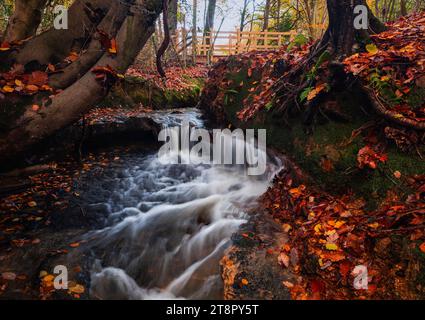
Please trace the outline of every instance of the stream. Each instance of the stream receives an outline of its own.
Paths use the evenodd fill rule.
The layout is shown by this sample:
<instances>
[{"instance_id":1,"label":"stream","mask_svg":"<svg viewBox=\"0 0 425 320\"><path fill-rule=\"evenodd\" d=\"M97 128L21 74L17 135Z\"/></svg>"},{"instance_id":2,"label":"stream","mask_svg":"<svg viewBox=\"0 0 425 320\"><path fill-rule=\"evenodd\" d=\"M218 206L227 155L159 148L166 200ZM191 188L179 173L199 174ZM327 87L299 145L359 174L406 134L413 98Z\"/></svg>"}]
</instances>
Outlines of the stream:
<instances>
[{"instance_id":1,"label":"stream","mask_svg":"<svg viewBox=\"0 0 425 320\"><path fill-rule=\"evenodd\" d=\"M131 154L107 175L107 180L103 174L91 179L89 184L100 187L93 188L94 195L102 185L107 185L107 195L101 203L92 202L85 205L103 209L106 213L102 228L88 233L82 237L87 241L80 251L89 252L94 261L90 277L90 297L97 299L223 299L223 290L219 262L231 242L231 236L243 224L247 221L249 213L255 208L257 198L266 191L272 178L282 165L278 158L268 157L267 172L261 176L248 176L242 166L219 165L162 164L156 151L144 154ZM195 109L184 109L184 112L172 112L152 114L153 118L165 127L179 125L185 118L193 125L200 128L204 127L200 112Z\"/></svg>"}]
</instances>

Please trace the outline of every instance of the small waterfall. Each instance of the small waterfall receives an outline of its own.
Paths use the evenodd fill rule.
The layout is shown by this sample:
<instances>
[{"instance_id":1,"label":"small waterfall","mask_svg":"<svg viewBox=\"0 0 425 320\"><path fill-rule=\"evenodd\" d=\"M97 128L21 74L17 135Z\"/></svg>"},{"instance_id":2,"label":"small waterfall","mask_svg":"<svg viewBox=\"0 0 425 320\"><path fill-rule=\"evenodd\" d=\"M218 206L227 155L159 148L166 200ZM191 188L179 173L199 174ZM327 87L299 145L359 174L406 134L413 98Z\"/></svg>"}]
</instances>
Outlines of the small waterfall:
<instances>
[{"instance_id":1,"label":"small waterfall","mask_svg":"<svg viewBox=\"0 0 425 320\"><path fill-rule=\"evenodd\" d=\"M117 186L105 206L109 212L105 228L87 234L88 243L86 247L94 253L96 260L91 277L91 298L107 299L222 299L222 284L219 267L219 263L224 251L231 243L231 235L247 220L249 211L255 207L257 198L266 191L270 181L281 166L280 160L271 159L266 174L259 176L247 176L243 167L234 166L175 164L164 164L155 153L135 159L129 163L123 164L122 171L117 177ZM184 116L189 116L191 122L197 126L202 126L199 113L193 109L182 114L178 113L157 116L166 125L174 125L180 123Z\"/></svg>"}]
</instances>

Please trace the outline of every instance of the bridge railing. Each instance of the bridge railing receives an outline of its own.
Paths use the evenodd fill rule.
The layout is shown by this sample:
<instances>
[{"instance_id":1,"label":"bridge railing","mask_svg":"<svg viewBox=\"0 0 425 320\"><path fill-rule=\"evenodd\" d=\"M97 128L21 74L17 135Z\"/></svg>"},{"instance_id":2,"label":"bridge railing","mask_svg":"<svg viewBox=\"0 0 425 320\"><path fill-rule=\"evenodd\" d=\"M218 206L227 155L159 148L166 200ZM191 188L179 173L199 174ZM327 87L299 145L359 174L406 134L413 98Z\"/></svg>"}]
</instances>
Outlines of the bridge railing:
<instances>
[{"instance_id":1,"label":"bridge railing","mask_svg":"<svg viewBox=\"0 0 425 320\"><path fill-rule=\"evenodd\" d=\"M277 49L286 44L290 43L299 32L295 30L287 32L257 31L242 31L238 30L232 31L223 31L197 32L194 40L191 30L179 29L173 37L173 42L177 52L185 59L188 57L211 58L226 56L247 52L255 50L262 51ZM318 25L313 27L324 30L326 27L323 25Z\"/></svg>"}]
</instances>

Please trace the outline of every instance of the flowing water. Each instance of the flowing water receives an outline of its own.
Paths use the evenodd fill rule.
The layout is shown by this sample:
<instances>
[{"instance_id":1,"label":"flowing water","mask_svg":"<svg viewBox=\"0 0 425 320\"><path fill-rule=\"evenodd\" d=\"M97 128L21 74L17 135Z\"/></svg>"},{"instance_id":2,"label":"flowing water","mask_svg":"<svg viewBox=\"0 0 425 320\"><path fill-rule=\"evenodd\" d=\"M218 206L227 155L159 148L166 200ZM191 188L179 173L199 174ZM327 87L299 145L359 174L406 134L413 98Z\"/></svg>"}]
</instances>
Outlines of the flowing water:
<instances>
[{"instance_id":1,"label":"flowing water","mask_svg":"<svg viewBox=\"0 0 425 320\"><path fill-rule=\"evenodd\" d=\"M162 164L157 154L153 153L134 157L130 161L126 161L116 170L113 179L113 191L103 206L108 213L104 228L87 234L89 250L95 255L95 261L91 277L91 297L103 299L221 299L223 292L219 263L225 249L231 244L231 237L241 224L247 221L249 211L256 205L256 200L267 188L273 176L281 166L280 161L276 159L269 160L267 173L262 176L247 176L244 168L234 166L171 164ZM184 117L189 117L190 122L198 127L203 127L199 112L192 109L181 113L160 113L153 116L165 126L179 125Z\"/></svg>"}]
</instances>

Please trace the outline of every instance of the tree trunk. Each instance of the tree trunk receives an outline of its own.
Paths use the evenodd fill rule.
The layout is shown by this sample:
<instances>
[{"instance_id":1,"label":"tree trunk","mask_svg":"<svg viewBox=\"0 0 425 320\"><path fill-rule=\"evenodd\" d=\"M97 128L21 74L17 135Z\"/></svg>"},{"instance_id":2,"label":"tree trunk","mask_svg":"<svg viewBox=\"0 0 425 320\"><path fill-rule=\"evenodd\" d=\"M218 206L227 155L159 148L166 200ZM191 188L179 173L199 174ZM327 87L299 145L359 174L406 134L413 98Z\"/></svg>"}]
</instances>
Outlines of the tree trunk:
<instances>
[{"instance_id":1,"label":"tree trunk","mask_svg":"<svg viewBox=\"0 0 425 320\"><path fill-rule=\"evenodd\" d=\"M61 92L53 96L41 105L39 110L33 111L30 103L24 107L18 118L10 124L11 129L0 138L0 161L13 157L45 138L78 120L107 94L107 89L96 78L91 67L102 67L109 66L118 73L123 73L128 68L154 31L154 24L162 9L162 2L154 0L136 0L136 6L131 8L132 15L127 16L118 28L116 39L118 52L115 56L105 52L78 80ZM43 34L44 43L36 38L25 45L24 50L31 50L32 46L38 47L47 47L52 40L57 38L57 33L53 30ZM104 8L111 3L107 0L101 1L94 1ZM116 2L123 6L127 5L124 1ZM69 42L60 43L69 48ZM66 36L67 40L72 42L72 37ZM88 16L80 16L81 20ZM77 0L76 5L82 4ZM38 53L33 49L34 55Z\"/></svg>"},{"instance_id":2,"label":"tree trunk","mask_svg":"<svg viewBox=\"0 0 425 320\"><path fill-rule=\"evenodd\" d=\"M40 65L46 65L49 63L57 63L62 61L68 56L71 51L80 52L84 46L90 42L91 37L96 30L96 28L103 19L115 1L113 0L76 0L69 10L68 26L68 30L57 30L53 28L28 41L16 54L12 54L10 58L20 64L25 65L31 62L36 62Z\"/></svg>"},{"instance_id":3,"label":"tree trunk","mask_svg":"<svg viewBox=\"0 0 425 320\"><path fill-rule=\"evenodd\" d=\"M193 12L192 15L192 55L193 63L196 64L197 48L197 40L198 42L197 35L197 0L193 0L192 7Z\"/></svg>"},{"instance_id":4,"label":"tree trunk","mask_svg":"<svg viewBox=\"0 0 425 320\"><path fill-rule=\"evenodd\" d=\"M329 17L329 26L318 46L319 49L328 49L338 60L349 55L353 52L354 45L361 39L366 43L369 39L369 34L384 31L385 27L373 14L367 5L366 0L327 0L327 4ZM358 5L362 5L368 7L369 30L355 30L354 23L355 18L354 9Z\"/></svg>"},{"instance_id":5,"label":"tree trunk","mask_svg":"<svg viewBox=\"0 0 425 320\"><path fill-rule=\"evenodd\" d=\"M240 31L243 31L245 25L246 15L247 17L247 12L248 0L244 0L243 9L242 7L241 16L240 27Z\"/></svg>"},{"instance_id":6,"label":"tree trunk","mask_svg":"<svg viewBox=\"0 0 425 320\"><path fill-rule=\"evenodd\" d=\"M178 17L177 19L178 13L178 1L176 0L171 0L168 7L168 21L169 29L171 34L174 35L177 29L178 21Z\"/></svg>"},{"instance_id":7,"label":"tree trunk","mask_svg":"<svg viewBox=\"0 0 425 320\"><path fill-rule=\"evenodd\" d=\"M262 31L267 31L269 27L269 20L270 12L271 0L266 0L266 2L264 12L264 20L263 24Z\"/></svg>"},{"instance_id":8,"label":"tree trunk","mask_svg":"<svg viewBox=\"0 0 425 320\"><path fill-rule=\"evenodd\" d=\"M11 42L25 39L31 36L35 35L38 27L41 22L43 10L46 4L47 0L15 0L15 9L13 15L10 17L8 26L5 32L4 41Z\"/></svg>"},{"instance_id":9,"label":"tree trunk","mask_svg":"<svg viewBox=\"0 0 425 320\"><path fill-rule=\"evenodd\" d=\"M408 13L406 0L401 0L400 5L400 12L401 16L406 16Z\"/></svg>"},{"instance_id":10,"label":"tree trunk","mask_svg":"<svg viewBox=\"0 0 425 320\"><path fill-rule=\"evenodd\" d=\"M209 44L213 41L211 31L213 30L214 26L215 15L216 5L216 0L208 0L208 3L206 17L204 29L204 34L205 36L209 36L212 38L207 38L206 43Z\"/></svg>"},{"instance_id":11,"label":"tree trunk","mask_svg":"<svg viewBox=\"0 0 425 320\"><path fill-rule=\"evenodd\" d=\"M63 72L54 74L49 78L49 85L57 89L65 89L73 83L78 80L79 77L89 71L89 69L103 56L102 44L98 41L91 41L85 53L76 61L64 69ZM97 29L103 31L111 38L115 37L119 29L129 12L129 7L127 6L120 5L119 2L114 2L111 6L106 16L102 20L97 27ZM93 37L99 37L99 33L95 33Z\"/></svg>"}]
</instances>

